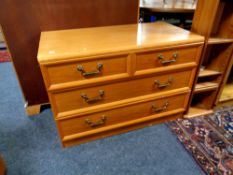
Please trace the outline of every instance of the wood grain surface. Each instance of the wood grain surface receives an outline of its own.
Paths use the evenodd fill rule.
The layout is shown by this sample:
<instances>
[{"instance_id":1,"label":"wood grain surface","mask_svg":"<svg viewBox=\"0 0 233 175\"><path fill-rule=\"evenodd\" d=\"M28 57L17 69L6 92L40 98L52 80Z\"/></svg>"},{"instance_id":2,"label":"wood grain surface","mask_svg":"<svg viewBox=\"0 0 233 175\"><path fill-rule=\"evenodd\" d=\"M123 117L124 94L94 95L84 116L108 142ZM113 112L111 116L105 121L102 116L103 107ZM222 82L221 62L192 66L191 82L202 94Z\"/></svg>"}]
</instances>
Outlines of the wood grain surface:
<instances>
[{"instance_id":1,"label":"wood grain surface","mask_svg":"<svg viewBox=\"0 0 233 175\"><path fill-rule=\"evenodd\" d=\"M164 22L158 22L154 23L124 25L104 27L90 28L70 30L55 31L49 32L42 32L41 37L40 44L38 54L38 61L41 63L45 63L70 59L86 57L87 56L97 56L99 55L119 53L125 51L138 51L150 48L159 48L173 46L177 45L194 43L203 42L203 37L195 34L188 31Z\"/></svg>"},{"instance_id":2,"label":"wood grain surface","mask_svg":"<svg viewBox=\"0 0 233 175\"><path fill-rule=\"evenodd\" d=\"M185 111L186 111L189 103L190 94L199 61L204 39L203 37L182 29L163 22L157 22L153 24L136 24L68 30L43 32L41 36L40 47L38 55L38 59L48 92L58 130L63 146L68 146L81 143L95 139L117 134L163 121L167 121L175 118L170 115L178 116ZM101 70L96 66L102 63ZM86 70L80 69L80 64Z\"/></svg>"}]
</instances>

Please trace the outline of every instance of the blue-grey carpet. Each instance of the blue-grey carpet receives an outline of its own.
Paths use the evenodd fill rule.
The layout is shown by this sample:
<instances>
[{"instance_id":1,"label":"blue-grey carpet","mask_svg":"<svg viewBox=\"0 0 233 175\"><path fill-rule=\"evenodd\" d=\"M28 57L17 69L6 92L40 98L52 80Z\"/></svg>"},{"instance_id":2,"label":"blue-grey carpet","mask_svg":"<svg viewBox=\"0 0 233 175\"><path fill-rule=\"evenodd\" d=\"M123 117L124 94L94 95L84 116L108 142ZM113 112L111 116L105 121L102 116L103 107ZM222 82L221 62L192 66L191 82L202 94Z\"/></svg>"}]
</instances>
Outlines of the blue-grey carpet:
<instances>
[{"instance_id":1,"label":"blue-grey carpet","mask_svg":"<svg viewBox=\"0 0 233 175\"><path fill-rule=\"evenodd\" d=\"M202 173L199 168L191 157L185 150L168 128L163 124L120 135L96 141L62 150L53 119L52 114L50 110L43 111L40 115L33 117L26 117L24 110L24 102L11 63L1 63L0 68L0 154L2 154L6 162L8 171L7 175L126 175L201 175Z\"/></svg>"}]
</instances>

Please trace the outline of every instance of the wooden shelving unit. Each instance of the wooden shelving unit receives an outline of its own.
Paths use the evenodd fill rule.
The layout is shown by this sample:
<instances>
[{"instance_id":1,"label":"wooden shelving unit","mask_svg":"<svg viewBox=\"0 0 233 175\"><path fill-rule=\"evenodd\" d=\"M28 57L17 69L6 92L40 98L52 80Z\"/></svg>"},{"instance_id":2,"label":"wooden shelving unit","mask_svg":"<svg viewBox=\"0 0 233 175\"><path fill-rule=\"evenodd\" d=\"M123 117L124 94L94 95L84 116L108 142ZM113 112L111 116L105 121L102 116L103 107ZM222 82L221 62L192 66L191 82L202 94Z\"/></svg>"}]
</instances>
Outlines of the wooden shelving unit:
<instances>
[{"instance_id":1,"label":"wooden shelving unit","mask_svg":"<svg viewBox=\"0 0 233 175\"><path fill-rule=\"evenodd\" d=\"M233 81L230 83L228 76L233 77L233 71L230 71L233 63L232 50L233 52L233 31L232 27L233 23L233 0L220 0L202 1L198 1L196 10L194 16L192 28L192 32L194 32L205 36L205 43L202 56L201 63L199 66L200 70L199 73L196 77L196 85L192 92L192 101L190 101L191 106L186 116L184 117L195 117L210 114L216 105L220 102L226 101L233 100Z\"/></svg>"}]
</instances>

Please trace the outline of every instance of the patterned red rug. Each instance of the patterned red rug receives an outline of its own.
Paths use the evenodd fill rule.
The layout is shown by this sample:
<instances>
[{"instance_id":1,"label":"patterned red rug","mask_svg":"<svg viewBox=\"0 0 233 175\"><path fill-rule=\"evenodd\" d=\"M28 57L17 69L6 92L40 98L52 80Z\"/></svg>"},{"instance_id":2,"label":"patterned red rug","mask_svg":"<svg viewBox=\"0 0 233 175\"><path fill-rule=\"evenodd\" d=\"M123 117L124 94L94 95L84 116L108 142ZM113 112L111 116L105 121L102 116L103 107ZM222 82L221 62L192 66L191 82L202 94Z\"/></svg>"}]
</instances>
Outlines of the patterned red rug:
<instances>
[{"instance_id":1,"label":"patterned red rug","mask_svg":"<svg viewBox=\"0 0 233 175\"><path fill-rule=\"evenodd\" d=\"M10 61L10 57L9 53L5 50L0 50L0 63L3 62L9 62Z\"/></svg>"},{"instance_id":2,"label":"patterned red rug","mask_svg":"<svg viewBox=\"0 0 233 175\"><path fill-rule=\"evenodd\" d=\"M213 175L233 175L233 107L227 107L229 108L224 108L217 111L213 115L202 117L195 118L191 119L180 119L167 124L176 135L178 139L189 153L190 153L198 164L203 170L206 174Z\"/></svg>"}]
</instances>

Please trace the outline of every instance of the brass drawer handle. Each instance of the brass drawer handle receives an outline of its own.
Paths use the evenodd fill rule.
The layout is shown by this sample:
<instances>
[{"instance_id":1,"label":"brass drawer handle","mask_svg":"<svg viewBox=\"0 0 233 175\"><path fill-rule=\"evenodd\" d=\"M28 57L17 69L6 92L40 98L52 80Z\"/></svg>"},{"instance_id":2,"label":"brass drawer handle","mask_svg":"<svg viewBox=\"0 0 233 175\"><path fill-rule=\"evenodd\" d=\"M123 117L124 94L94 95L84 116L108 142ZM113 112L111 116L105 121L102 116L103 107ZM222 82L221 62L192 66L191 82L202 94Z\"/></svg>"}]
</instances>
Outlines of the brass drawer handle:
<instances>
[{"instance_id":1,"label":"brass drawer handle","mask_svg":"<svg viewBox=\"0 0 233 175\"><path fill-rule=\"evenodd\" d=\"M83 76L86 77L94 76L100 74L103 67L103 64L99 63L97 63L97 70L92 72L87 72L85 71L83 66L82 65L78 65L77 68L78 72L79 70Z\"/></svg>"},{"instance_id":2,"label":"brass drawer handle","mask_svg":"<svg viewBox=\"0 0 233 175\"><path fill-rule=\"evenodd\" d=\"M106 123L107 117L104 115L103 115L100 120L96 122L92 122L90 119L86 119L85 122L86 124L93 128L96 127L101 126L99 125L104 125Z\"/></svg>"},{"instance_id":3,"label":"brass drawer handle","mask_svg":"<svg viewBox=\"0 0 233 175\"><path fill-rule=\"evenodd\" d=\"M158 88L164 88L170 86L171 86L171 85L173 82L173 78L171 77L169 77L166 83L162 83L158 80L155 80L154 83Z\"/></svg>"},{"instance_id":4,"label":"brass drawer handle","mask_svg":"<svg viewBox=\"0 0 233 175\"><path fill-rule=\"evenodd\" d=\"M104 90L99 90L99 95L95 97L91 97L93 98L88 97L85 93L82 93L81 96L85 101L85 102L90 103L94 103L98 101L103 100L104 94L105 94Z\"/></svg>"},{"instance_id":5,"label":"brass drawer handle","mask_svg":"<svg viewBox=\"0 0 233 175\"><path fill-rule=\"evenodd\" d=\"M173 59L169 60L164 60L164 56L161 54L158 55L158 59L160 60L160 63L164 65L176 62L176 60L178 57L178 53L173 53Z\"/></svg>"},{"instance_id":6,"label":"brass drawer handle","mask_svg":"<svg viewBox=\"0 0 233 175\"><path fill-rule=\"evenodd\" d=\"M156 113L157 113L167 110L168 106L169 106L169 102L167 100L164 105L161 107L156 107L153 103L152 108L153 112Z\"/></svg>"}]
</instances>

